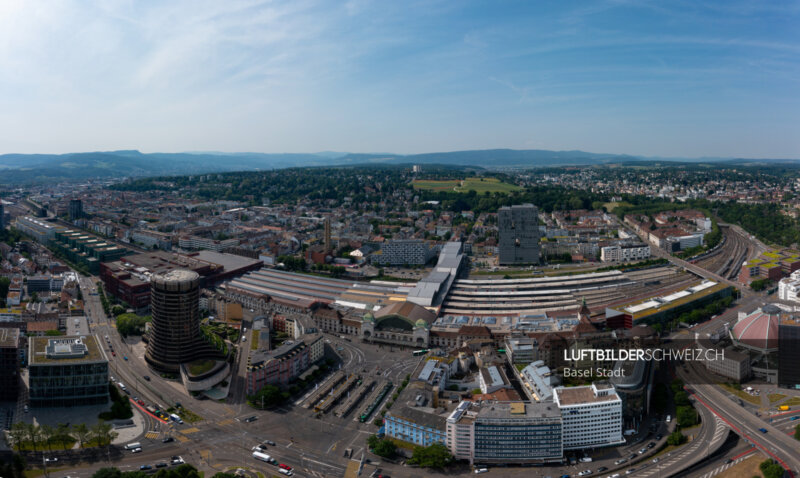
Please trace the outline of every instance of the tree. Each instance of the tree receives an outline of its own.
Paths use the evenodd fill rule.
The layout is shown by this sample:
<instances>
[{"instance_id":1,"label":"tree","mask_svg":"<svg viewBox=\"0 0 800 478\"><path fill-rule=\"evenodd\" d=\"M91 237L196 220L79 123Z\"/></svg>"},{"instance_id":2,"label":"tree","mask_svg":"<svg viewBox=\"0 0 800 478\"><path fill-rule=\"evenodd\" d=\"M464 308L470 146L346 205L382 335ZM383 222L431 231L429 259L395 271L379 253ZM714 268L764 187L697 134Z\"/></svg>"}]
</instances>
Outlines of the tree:
<instances>
[{"instance_id":1,"label":"tree","mask_svg":"<svg viewBox=\"0 0 800 478\"><path fill-rule=\"evenodd\" d=\"M72 426L72 430L74 434L78 440L82 449L86 441L87 442L90 435L90 431L86 424L80 423Z\"/></svg>"},{"instance_id":2,"label":"tree","mask_svg":"<svg viewBox=\"0 0 800 478\"><path fill-rule=\"evenodd\" d=\"M218 472L211 477L213 478L238 478L237 475L230 473Z\"/></svg>"},{"instance_id":3,"label":"tree","mask_svg":"<svg viewBox=\"0 0 800 478\"><path fill-rule=\"evenodd\" d=\"M27 434L26 428L26 424L23 422L14 423L8 433L9 444L11 445L12 450L20 447L22 443L25 439Z\"/></svg>"},{"instance_id":4,"label":"tree","mask_svg":"<svg viewBox=\"0 0 800 478\"><path fill-rule=\"evenodd\" d=\"M96 441L99 446L109 446L114 438L118 437L118 433L113 431L111 425L102 420L100 420L97 424L92 427L92 436Z\"/></svg>"},{"instance_id":5,"label":"tree","mask_svg":"<svg viewBox=\"0 0 800 478\"><path fill-rule=\"evenodd\" d=\"M678 426L683 428L690 427L697 424L697 414L695 410L690 406L679 406L676 413L677 415Z\"/></svg>"},{"instance_id":6,"label":"tree","mask_svg":"<svg viewBox=\"0 0 800 478\"><path fill-rule=\"evenodd\" d=\"M24 471L27 465L25 459L21 454L15 453L12 458L12 466L13 472L15 477L20 478L24 478Z\"/></svg>"},{"instance_id":7,"label":"tree","mask_svg":"<svg viewBox=\"0 0 800 478\"><path fill-rule=\"evenodd\" d=\"M669 435L667 442L668 445L677 446L682 444L686 442L687 438L680 431L676 431Z\"/></svg>"},{"instance_id":8,"label":"tree","mask_svg":"<svg viewBox=\"0 0 800 478\"><path fill-rule=\"evenodd\" d=\"M288 393L284 394L281 389L274 385L266 385L254 395L250 397L250 402L254 405L259 406L262 408L268 408L280 405L288 398Z\"/></svg>"},{"instance_id":9,"label":"tree","mask_svg":"<svg viewBox=\"0 0 800 478\"><path fill-rule=\"evenodd\" d=\"M683 390L684 385L683 381L677 378L674 378L670 385L673 395L679 391Z\"/></svg>"},{"instance_id":10,"label":"tree","mask_svg":"<svg viewBox=\"0 0 800 478\"><path fill-rule=\"evenodd\" d=\"M688 398L688 394L684 390L680 390L674 393L673 400L676 406L685 406L690 404Z\"/></svg>"},{"instance_id":11,"label":"tree","mask_svg":"<svg viewBox=\"0 0 800 478\"><path fill-rule=\"evenodd\" d=\"M418 465L422 467L441 469L452 463L453 457L445 445L440 443L435 443L427 447L422 447L418 446L414 448L412 457L407 463Z\"/></svg>"},{"instance_id":12,"label":"tree","mask_svg":"<svg viewBox=\"0 0 800 478\"><path fill-rule=\"evenodd\" d=\"M125 308L119 304L115 305L111 308L112 315L116 316L125 313Z\"/></svg>"},{"instance_id":13,"label":"tree","mask_svg":"<svg viewBox=\"0 0 800 478\"><path fill-rule=\"evenodd\" d=\"M65 451L68 445L70 445L73 443L72 438L69 433L70 428L67 424L63 423L59 423L56 428L55 433L55 438L61 441L62 446Z\"/></svg>"},{"instance_id":14,"label":"tree","mask_svg":"<svg viewBox=\"0 0 800 478\"><path fill-rule=\"evenodd\" d=\"M397 448L395 443L387 439L379 439L376 435L372 435L367 439L367 443L371 451L377 455L385 458L389 458L395 455Z\"/></svg>"},{"instance_id":15,"label":"tree","mask_svg":"<svg viewBox=\"0 0 800 478\"><path fill-rule=\"evenodd\" d=\"M800 440L800 425L798 425L795 427L795 431L794 435L795 439Z\"/></svg>"},{"instance_id":16,"label":"tree","mask_svg":"<svg viewBox=\"0 0 800 478\"><path fill-rule=\"evenodd\" d=\"M92 476L92 478L121 478L121 472L118 468L112 467L107 467L97 470Z\"/></svg>"},{"instance_id":17,"label":"tree","mask_svg":"<svg viewBox=\"0 0 800 478\"><path fill-rule=\"evenodd\" d=\"M51 444L51 440L55 434L53 427L46 424L39 427L39 431L42 440L47 447L48 451L52 451Z\"/></svg>"},{"instance_id":18,"label":"tree","mask_svg":"<svg viewBox=\"0 0 800 478\"><path fill-rule=\"evenodd\" d=\"M764 478L782 478L785 472L784 468L779 464L771 460L766 460L760 464L759 467L763 474Z\"/></svg>"},{"instance_id":19,"label":"tree","mask_svg":"<svg viewBox=\"0 0 800 478\"><path fill-rule=\"evenodd\" d=\"M37 451L36 447L39 440L41 436L41 432L38 426L31 424L25 424L25 430L27 439L31 444L33 451Z\"/></svg>"}]
</instances>

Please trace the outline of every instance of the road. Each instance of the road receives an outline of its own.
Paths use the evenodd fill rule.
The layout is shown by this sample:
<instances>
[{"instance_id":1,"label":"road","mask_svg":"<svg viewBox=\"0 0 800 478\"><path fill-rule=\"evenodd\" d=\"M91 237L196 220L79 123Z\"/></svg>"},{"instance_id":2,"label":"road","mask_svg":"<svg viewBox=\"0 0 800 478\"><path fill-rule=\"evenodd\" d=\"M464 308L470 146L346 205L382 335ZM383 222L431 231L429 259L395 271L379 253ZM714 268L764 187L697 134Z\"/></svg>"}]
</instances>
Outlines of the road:
<instances>
[{"instance_id":1,"label":"road","mask_svg":"<svg viewBox=\"0 0 800 478\"><path fill-rule=\"evenodd\" d=\"M778 428L779 422L769 423L751 413L747 412L716 385L714 378L708 375L699 363L693 362L688 362L685 367L679 368L678 375L687 385L692 392L691 394L700 404L722 420L741 437L779 462L795 476L800 472L800 442L789 436ZM761 432L762 427L767 433Z\"/></svg>"},{"instance_id":2,"label":"road","mask_svg":"<svg viewBox=\"0 0 800 478\"><path fill-rule=\"evenodd\" d=\"M277 474L273 466L252 459L252 447L268 438L277 443L266 452L279 461L293 466L298 477L329 477L342 476L348 461L343 456L345 448L352 448L354 458L363 455L366 438L375 432L374 425L353 420L354 411L341 419L330 414L317 418L313 411L290 405L273 411L259 412L247 405L244 387L244 363L249 348L241 346L234 366L231 393L226 401L198 400L188 396L181 385L173 380L166 380L150 370L144 360L144 347L137 341L122 339L102 308L95 284L96 278L80 276L80 281L91 329L108 352L110 375L125 384L133 396L165 408L178 402L203 418L194 424L166 424L145 414L146 433L136 441L143 443L143 453L133 454L115 448L113 465L133 470L142 464L153 464L177 454L203 471L214 473L230 467L244 466L266 473ZM395 347L353 343L328 334L324 340L342 356L342 367L347 372L379 377L399 383L422 359ZM70 476L84 477L108 463L103 462L70 469ZM411 468L392 476L419 476ZM111 355L104 339L107 334L117 356ZM167 436L175 437L175 442L164 444L160 440ZM252 331L251 322L246 318L242 325ZM258 419L249 423L244 419L255 415Z\"/></svg>"}]
</instances>

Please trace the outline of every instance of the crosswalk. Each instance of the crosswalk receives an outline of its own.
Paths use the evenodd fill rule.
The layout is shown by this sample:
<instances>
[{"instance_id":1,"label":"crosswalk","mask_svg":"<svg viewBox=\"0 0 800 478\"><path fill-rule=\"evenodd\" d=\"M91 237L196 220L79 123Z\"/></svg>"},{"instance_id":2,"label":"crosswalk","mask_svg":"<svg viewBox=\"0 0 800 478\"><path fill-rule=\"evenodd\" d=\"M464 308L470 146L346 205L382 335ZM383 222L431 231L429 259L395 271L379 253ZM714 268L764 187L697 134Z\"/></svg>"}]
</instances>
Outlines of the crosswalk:
<instances>
[{"instance_id":1,"label":"crosswalk","mask_svg":"<svg viewBox=\"0 0 800 478\"><path fill-rule=\"evenodd\" d=\"M183 435L179 434L175 434L174 438L175 437L180 443L185 443L191 440L187 437Z\"/></svg>"},{"instance_id":2,"label":"crosswalk","mask_svg":"<svg viewBox=\"0 0 800 478\"><path fill-rule=\"evenodd\" d=\"M751 455L739 458L730 463L724 464L718 467L713 470L706 473L698 478L711 478L723 472L729 468L734 466L746 459Z\"/></svg>"},{"instance_id":3,"label":"crosswalk","mask_svg":"<svg viewBox=\"0 0 800 478\"><path fill-rule=\"evenodd\" d=\"M181 430L181 433L185 434L189 434L198 432L200 431L199 429L195 427L190 427L192 428L189 428Z\"/></svg>"},{"instance_id":4,"label":"crosswalk","mask_svg":"<svg viewBox=\"0 0 800 478\"><path fill-rule=\"evenodd\" d=\"M156 439L159 437L160 433L161 432L155 431L149 431L145 434L145 438L150 439Z\"/></svg>"},{"instance_id":5,"label":"crosswalk","mask_svg":"<svg viewBox=\"0 0 800 478\"><path fill-rule=\"evenodd\" d=\"M217 422L217 425L222 426L230 425L231 424L235 423L235 420L233 419L224 419Z\"/></svg>"}]
</instances>

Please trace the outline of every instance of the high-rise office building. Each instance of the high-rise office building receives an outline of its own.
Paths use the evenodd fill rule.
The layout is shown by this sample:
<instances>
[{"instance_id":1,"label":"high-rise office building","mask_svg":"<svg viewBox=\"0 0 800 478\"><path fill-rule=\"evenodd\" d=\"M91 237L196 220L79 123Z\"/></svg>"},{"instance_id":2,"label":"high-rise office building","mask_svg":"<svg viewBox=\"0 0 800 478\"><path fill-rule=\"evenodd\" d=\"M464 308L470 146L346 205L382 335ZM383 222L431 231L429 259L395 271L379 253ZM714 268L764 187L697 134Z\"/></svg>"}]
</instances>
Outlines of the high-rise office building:
<instances>
[{"instance_id":1,"label":"high-rise office building","mask_svg":"<svg viewBox=\"0 0 800 478\"><path fill-rule=\"evenodd\" d=\"M790 318L784 318L779 322L778 329L778 382L779 386L795 389L800 389L800 359L800 319Z\"/></svg>"},{"instance_id":2,"label":"high-rise office building","mask_svg":"<svg viewBox=\"0 0 800 478\"><path fill-rule=\"evenodd\" d=\"M19 371L19 349L20 329L16 328L0 328L0 400L7 401L16 401L19 388L19 382L20 378Z\"/></svg>"},{"instance_id":3,"label":"high-rise office building","mask_svg":"<svg viewBox=\"0 0 800 478\"><path fill-rule=\"evenodd\" d=\"M107 356L95 336L44 337L28 337L28 369L29 401L32 407L46 407L77 406L107 403L109 395L109 370Z\"/></svg>"},{"instance_id":4,"label":"high-rise office building","mask_svg":"<svg viewBox=\"0 0 800 478\"><path fill-rule=\"evenodd\" d=\"M79 198L70 200L68 212L69 212L69 219L72 221L79 219L83 216L83 211L82 202Z\"/></svg>"},{"instance_id":5,"label":"high-rise office building","mask_svg":"<svg viewBox=\"0 0 800 478\"><path fill-rule=\"evenodd\" d=\"M209 358L219 354L202 338L200 330L199 289L201 279L198 273L186 270L173 270L165 273L153 275L150 280L151 298L150 302L152 318L145 358L149 365L156 370L171 373L178 373L182 364L201 358Z\"/></svg>"},{"instance_id":6,"label":"high-rise office building","mask_svg":"<svg viewBox=\"0 0 800 478\"><path fill-rule=\"evenodd\" d=\"M524 264L539 264L539 243L540 235L538 223L538 208L531 204L524 204L500 208L498 212L499 244L499 263L503 265Z\"/></svg>"}]
</instances>

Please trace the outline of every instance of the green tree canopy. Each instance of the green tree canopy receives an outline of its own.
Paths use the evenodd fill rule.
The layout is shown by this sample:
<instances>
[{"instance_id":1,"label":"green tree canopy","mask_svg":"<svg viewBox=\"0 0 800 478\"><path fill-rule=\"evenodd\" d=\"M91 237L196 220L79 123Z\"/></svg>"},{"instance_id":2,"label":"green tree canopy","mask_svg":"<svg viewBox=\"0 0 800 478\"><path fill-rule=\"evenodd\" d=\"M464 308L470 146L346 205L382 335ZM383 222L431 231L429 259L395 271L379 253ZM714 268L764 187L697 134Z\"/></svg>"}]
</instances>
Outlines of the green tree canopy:
<instances>
[{"instance_id":1,"label":"green tree canopy","mask_svg":"<svg viewBox=\"0 0 800 478\"><path fill-rule=\"evenodd\" d=\"M418 465L422 467L441 469L452 463L453 457L445 445L440 443L435 443L427 447L415 447L411 458L408 463Z\"/></svg>"}]
</instances>

